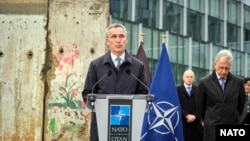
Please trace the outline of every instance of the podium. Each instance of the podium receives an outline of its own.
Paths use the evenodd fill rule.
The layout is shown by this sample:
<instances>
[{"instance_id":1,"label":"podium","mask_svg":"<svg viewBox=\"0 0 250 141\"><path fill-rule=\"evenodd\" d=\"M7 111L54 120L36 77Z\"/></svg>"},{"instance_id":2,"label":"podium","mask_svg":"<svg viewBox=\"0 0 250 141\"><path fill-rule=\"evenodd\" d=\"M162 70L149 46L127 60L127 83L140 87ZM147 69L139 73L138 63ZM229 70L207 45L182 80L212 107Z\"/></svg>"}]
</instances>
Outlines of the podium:
<instances>
[{"instance_id":1,"label":"podium","mask_svg":"<svg viewBox=\"0 0 250 141\"><path fill-rule=\"evenodd\" d=\"M97 125L98 129L99 139L101 141L113 141L117 140L122 141L122 140L131 141L138 141L140 140L141 132L144 116L145 111L148 103L148 99L149 95L135 95L113 94L95 94L94 110L96 113Z\"/></svg>"}]
</instances>

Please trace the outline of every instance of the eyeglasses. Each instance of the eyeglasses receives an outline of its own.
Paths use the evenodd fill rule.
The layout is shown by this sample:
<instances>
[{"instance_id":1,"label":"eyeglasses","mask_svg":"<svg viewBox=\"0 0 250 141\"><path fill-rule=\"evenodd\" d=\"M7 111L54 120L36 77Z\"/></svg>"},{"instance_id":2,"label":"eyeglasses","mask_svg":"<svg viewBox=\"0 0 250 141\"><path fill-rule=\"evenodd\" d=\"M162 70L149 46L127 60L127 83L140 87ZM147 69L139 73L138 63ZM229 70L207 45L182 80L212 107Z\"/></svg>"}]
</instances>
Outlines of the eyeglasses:
<instances>
[{"instance_id":1,"label":"eyeglasses","mask_svg":"<svg viewBox=\"0 0 250 141\"><path fill-rule=\"evenodd\" d=\"M118 34L120 35L114 34L108 38L114 39L118 39L116 38L122 39L126 37L124 34Z\"/></svg>"},{"instance_id":2,"label":"eyeglasses","mask_svg":"<svg viewBox=\"0 0 250 141\"><path fill-rule=\"evenodd\" d=\"M222 67L218 66L218 69L221 70L229 71L231 69L228 67Z\"/></svg>"}]
</instances>

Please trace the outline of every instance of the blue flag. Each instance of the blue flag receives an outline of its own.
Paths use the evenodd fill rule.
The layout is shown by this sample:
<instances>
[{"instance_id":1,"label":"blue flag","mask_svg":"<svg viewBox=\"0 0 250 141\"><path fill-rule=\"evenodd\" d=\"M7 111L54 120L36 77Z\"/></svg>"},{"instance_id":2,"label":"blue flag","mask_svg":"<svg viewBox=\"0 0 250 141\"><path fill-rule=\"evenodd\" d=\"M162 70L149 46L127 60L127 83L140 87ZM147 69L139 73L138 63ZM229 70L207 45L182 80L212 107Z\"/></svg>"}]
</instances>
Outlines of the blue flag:
<instances>
[{"instance_id":1,"label":"blue flag","mask_svg":"<svg viewBox=\"0 0 250 141\"><path fill-rule=\"evenodd\" d=\"M152 81L150 89L150 93L155 96L154 97L152 104L145 113L141 135L141 141L183 141L183 132L181 114L181 109L178 96L174 79L165 43L162 43L162 50Z\"/></svg>"}]
</instances>

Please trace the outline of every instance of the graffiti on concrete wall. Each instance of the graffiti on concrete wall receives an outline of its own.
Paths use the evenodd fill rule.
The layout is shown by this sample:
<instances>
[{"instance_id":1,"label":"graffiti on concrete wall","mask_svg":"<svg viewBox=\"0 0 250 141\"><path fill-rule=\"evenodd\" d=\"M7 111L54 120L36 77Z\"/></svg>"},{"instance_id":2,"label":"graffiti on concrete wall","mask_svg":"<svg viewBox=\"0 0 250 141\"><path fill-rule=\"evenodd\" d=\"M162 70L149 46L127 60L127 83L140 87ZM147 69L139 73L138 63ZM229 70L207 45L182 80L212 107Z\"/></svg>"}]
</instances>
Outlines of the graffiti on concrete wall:
<instances>
[{"instance_id":1,"label":"graffiti on concrete wall","mask_svg":"<svg viewBox=\"0 0 250 141\"><path fill-rule=\"evenodd\" d=\"M73 45L71 46L64 45L60 45L55 48L54 55L59 62L58 70L63 71L64 68L62 67L69 67L64 69L67 70L69 68L73 68L75 63L75 60L78 59L79 55L78 47L77 43L73 43Z\"/></svg>"},{"instance_id":2,"label":"graffiti on concrete wall","mask_svg":"<svg viewBox=\"0 0 250 141\"><path fill-rule=\"evenodd\" d=\"M61 138L67 139L71 139L76 140L80 138L82 139L89 134L87 134L86 121L90 119L90 113L89 113L85 103L82 99L81 91L82 87L81 78L73 71L76 66L75 61L79 58L79 54L78 47L77 43L73 43L72 46L62 45L55 47L55 51L52 53L58 62L58 66L57 69L60 77L57 81L53 83L51 94L49 101L49 116L48 126L49 132L54 140L63 139ZM61 81L62 78L65 81Z\"/></svg>"}]
</instances>

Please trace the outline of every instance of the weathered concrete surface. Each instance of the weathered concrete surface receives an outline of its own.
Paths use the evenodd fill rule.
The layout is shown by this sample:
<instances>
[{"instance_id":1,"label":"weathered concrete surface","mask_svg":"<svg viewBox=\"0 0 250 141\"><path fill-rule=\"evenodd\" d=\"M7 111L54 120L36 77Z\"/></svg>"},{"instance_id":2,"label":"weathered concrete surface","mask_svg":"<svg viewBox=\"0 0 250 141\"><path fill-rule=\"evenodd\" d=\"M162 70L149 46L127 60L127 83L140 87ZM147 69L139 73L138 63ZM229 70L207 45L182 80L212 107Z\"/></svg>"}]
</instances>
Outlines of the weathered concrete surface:
<instances>
[{"instance_id":1,"label":"weathered concrete surface","mask_svg":"<svg viewBox=\"0 0 250 141\"><path fill-rule=\"evenodd\" d=\"M28 15L46 15L48 6L48 0L0 0L0 13L3 14L16 14L21 15L19 14Z\"/></svg>"},{"instance_id":2,"label":"weathered concrete surface","mask_svg":"<svg viewBox=\"0 0 250 141\"><path fill-rule=\"evenodd\" d=\"M39 15L0 15L0 87L0 136L0 140L6 141L31 140L40 140L42 137L43 126L44 94L44 87L43 72L42 72L45 62L46 36L46 32L44 28L46 24L46 17Z\"/></svg>"},{"instance_id":3,"label":"weathered concrete surface","mask_svg":"<svg viewBox=\"0 0 250 141\"><path fill-rule=\"evenodd\" d=\"M88 140L89 136L89 130L90 116L89 111L82 100L81 93L89 64L91 60L103 54L107 49L105 46L105 30L109 22L108 16L109 12L108 6L109 6L108 0L0 0L0 141L41 141L45 140L52 141L62 140L69 141Z\"/></svg>"},{"instance_id":4,"label":"weathered concrete surface","mask_svg":"<svg viewBox=\"0 0 250 141\"><path fill-rule=\"evenodd\" d=\"M81 92L89 64L92 59L105 53L105 30L109 22L108 19L108 0L54 0L49 3L48 39L49 47L51 50L51 69L48 75L48 83L49 91L46 98L46 107L45 130L45 139L48 140L88 140L89 136L89 126L90 116L89 111L82 100Z\"/></svg>"}]
</instances>

